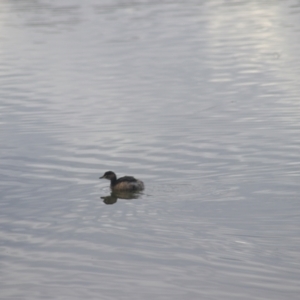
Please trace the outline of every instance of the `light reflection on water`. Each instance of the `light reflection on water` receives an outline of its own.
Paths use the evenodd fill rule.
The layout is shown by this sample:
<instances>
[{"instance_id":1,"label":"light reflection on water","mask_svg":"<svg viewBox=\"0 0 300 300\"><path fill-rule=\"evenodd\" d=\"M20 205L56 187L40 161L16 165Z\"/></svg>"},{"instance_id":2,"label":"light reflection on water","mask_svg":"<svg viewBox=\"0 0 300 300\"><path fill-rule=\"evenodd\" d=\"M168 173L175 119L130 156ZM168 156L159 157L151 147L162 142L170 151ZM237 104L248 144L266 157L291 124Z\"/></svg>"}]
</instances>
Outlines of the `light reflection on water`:
<instances>
[{"instance_id":1,"label":"light reflection on water","mask_svg":"<svg viewBox=\"0 0 300 300\"><path fill-rule=\"evenodd\" d=\"M194 2L117 2L100 4L92 0L84 2L74 1L1 2L0 7L0 86L0 160L1 164L0 179L0 288L3 299L44 299L49 298L88 299L242 299L297 299L299 292L299 160L300 133L299 110L299 5L291 0L279 5L269 1L233 2L212 1ZM106 182L98 181L99 175L109 169L120 175L133 175L145 181L146 190L137 195L112 195Z\"/></svg>"}]
</instances>

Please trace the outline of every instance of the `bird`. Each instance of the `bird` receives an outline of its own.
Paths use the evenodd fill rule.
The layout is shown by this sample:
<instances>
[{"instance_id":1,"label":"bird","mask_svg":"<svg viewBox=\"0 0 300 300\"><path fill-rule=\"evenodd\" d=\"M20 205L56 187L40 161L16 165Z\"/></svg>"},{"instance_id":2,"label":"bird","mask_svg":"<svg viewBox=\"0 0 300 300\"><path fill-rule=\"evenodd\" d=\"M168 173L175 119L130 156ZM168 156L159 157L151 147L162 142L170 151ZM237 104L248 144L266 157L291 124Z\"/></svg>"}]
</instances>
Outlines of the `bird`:
<instances>
[{"instance_id":1,"label":"bird","mask_svg":"<svg viewBox=\"0 0 300 300\"><path fill-rule=\"evenodd\" d=\"M110 180L110 187L112 191L125 191L134 192L143 190L145 186L143 182L142 181L131 176L125 176L118 179L117 178L116 174L112 171L106 171L103 176L99 177L99 179L103 179L104 178Z\"/></svg>"}]
</instances>

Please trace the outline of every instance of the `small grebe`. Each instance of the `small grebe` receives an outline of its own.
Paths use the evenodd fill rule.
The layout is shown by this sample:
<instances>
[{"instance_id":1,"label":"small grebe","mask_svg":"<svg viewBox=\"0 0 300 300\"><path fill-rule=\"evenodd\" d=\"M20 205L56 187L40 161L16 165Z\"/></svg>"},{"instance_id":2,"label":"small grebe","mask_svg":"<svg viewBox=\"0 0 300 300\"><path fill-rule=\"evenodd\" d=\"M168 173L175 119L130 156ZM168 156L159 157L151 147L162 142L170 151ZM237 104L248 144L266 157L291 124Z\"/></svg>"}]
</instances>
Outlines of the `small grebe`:
<instances>
[{"instance_id":1,"label":"small grebe","mask_svg":"<svg viewBox=\"0 0 300 300\"><path fill-rule=\"evenodd\" d=\"M98 179L100 179L104 178L110 180L111 182L110 186L111 190L116 191L136 191L143 190L144 188L144 183L141 181L131 176L125 176L118 179L115 173L111 171L107 171L103 176Z\"/></svg>"}]
</instances>

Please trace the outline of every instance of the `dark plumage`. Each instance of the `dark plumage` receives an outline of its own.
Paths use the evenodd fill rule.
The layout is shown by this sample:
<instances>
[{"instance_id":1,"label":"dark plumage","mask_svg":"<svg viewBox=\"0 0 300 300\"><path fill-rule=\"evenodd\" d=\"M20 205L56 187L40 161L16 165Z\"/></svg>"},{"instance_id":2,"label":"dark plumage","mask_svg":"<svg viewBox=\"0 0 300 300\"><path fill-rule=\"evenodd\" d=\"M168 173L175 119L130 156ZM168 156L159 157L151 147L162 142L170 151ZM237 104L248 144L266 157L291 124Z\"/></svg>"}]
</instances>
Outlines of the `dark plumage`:
<instances>
[{"instance_id":1,"label":"dark plumage","mask_svg":"<svg viewBox=\"0 0 300 300\"><path fill-rule=\"evenodd\" d=\"M141 181L131 176L125 176L118 179L115 173L111 171L107 171L100 179L104 178L109 180L111 181L110 188L114 191L136 191L143 190L144 188L144 183Z\"/></svg>"}]
</instances>

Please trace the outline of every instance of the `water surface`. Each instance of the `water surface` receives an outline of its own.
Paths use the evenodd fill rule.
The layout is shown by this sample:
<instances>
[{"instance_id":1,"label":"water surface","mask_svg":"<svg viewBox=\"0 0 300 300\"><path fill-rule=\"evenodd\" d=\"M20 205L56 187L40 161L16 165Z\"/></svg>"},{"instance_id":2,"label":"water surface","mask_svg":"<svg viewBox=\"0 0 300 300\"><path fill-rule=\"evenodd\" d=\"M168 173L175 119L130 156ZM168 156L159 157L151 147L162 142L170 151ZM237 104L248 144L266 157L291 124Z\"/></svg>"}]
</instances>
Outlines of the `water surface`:
<instances>
[{"instance_id":1,"label":"water surface","mask_svg":"<svg viewBox=\"0 0 300 300\"><path fill-rule=\"evenodd\" d=\"M2 1L0 5L0 189L0 286L2 299L210 299L298 299L300 274L299 192L300 172L300 108L299 99L300 1L271 2L267 1L193 1L179 2L133 1L41 1ZM146 190L132 199L111 199L108 181L98 179L104 172L113 169L119 176L133 175L145 182Z\"/></svg>"}]
</instances>

